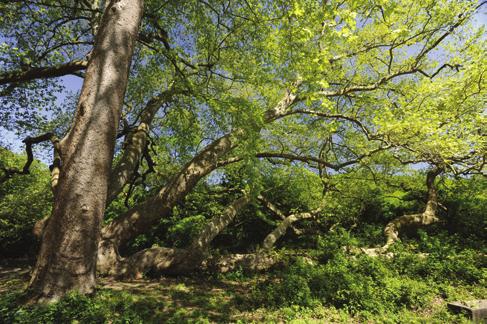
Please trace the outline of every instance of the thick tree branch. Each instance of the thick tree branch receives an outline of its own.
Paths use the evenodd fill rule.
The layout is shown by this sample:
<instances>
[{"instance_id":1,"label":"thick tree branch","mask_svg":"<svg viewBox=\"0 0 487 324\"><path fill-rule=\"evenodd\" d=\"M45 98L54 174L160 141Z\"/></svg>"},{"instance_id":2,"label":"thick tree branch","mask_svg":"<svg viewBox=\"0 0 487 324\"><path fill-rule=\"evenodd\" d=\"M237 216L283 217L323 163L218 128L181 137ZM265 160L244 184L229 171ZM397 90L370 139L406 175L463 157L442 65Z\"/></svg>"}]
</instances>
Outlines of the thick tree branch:
<instances>
[{"instance_id":1,"label":"thick tree branch","mask_svg":"<svg viewBox=\"0 0 487 324\"><path fill-rule=\"evenodd\" d=\"M428 194L427 202L424 211L421 213L404 215L394 219L386 225L384 231L387 241L385 245L379 248L363 249L364 253L373 256L386 252L389 248L392 245L399 240L399 232L400 228L409 226L418 225L422 226L431 224L439 221L437 214L437 212L439 205L436 186L435 185L435 179L445 170L437 167L427 172L426 183Z\"/></svg>"},{"instance_id":2,"label":"thick tree branch","mask_svg":"<svg viewBox=\"0 0 487 324\"><path fill-rule=\"evenodd\" d=\"M268 200L263 196L260 194L257 198L263 205L275 215L279 217L281 220L285 220L286 216L279 208ZM296 235L301 235L302 231L298 229L291 224L290 226L293 230Z\"/></svg>"},{"instance_id":3,"label":"thick tree branch","mask_svg":"<svg viewBox=\"0 0 487 324\"><path fill-rule=\"evenodd\" d=\"M87 65L87 61L77 60L70 62L48 67L35 67L25 70L21 70L6 72L0 74L0 85L12 83L17 83L30 81L35 79L48 78L58 77L70 74L86 69Z\"/></svg>"},{"instance_id":4,"label":"thick tree branch","mask_svg":"<svg viewBox=\"0 0 487 324\"><path fill-rule=\"evenodd\" d=\"M289 227L295 222L299 220L312 218L316 216L321 210L321 208L315 210L311 212L306 212L294 214L288 216L281 222L279 224L272 232L267 235L262 244L262 249L268 250L272 248L277 240L284 235Z\"/></svg>"},{"instance_id":5,"label":"thick tree branch","mask_svg":"<svg viewBox=\"0 0 487 324\"><path fill-rule=\"evenodd\" d=\"M190 246L190 250L206 250L213 239L233 221L238 212L250 202L250 198L248 194L244 194L244 196L234 201L231 205L226 208L224 212L212 218L209 223L205 225L205 226L197 237L193 241Z\"/></svg>"},{"instance_id":6,"label":"thick tree branch","mask_svg":"<svg viewBox=\"0 0 487 324\"><path fill-rule=\"evenodd\" d=\"M107 197L107 204L114 200L123 189L126 184L130 182L140 161L148 142L148 135L153 120L157 113L163 105L169 103L175 95L183 93L183 92L174 88L164 91L151 99L143 110L140 116L140 122L136 128L129 132L126 138L122 155L118 164L111 171L109 187Z\"/></svg>"},{"instance_id":7,"label":"thick tree branch","mask_svg":"<svg viewBox=\"0 0 487 324\"><path fill-rule=\"evenodd\" d=\"M237 129L219 138L205 148L183 167L177 175L155 195L149 198L140 204L133 207L102 229L102 239L99 246L98 261L98 269L102 272L109 272L110 267L118 261L118 248L156 224L159 219L168 216L175 204L186 196L202 178L222 165L219 162L221 158L233 150L238 144L238 138L246 135L244 129ZM296 101L297 96L289 89L280 101L266 112L265 122L270 122L280 117L281 113L286 112Z\"/></svg>"},{"instance_id":8,"label":"thick tree branch","mask_svg":"<svg viewBox=\"0 0 487 324\"><path fill-rule=\"evenodd\" d=\"M126 258L118 258L118 261L109 269L108 273L118 276L135 278L139 278L145 273L151 270L161 274L181 274L189 272L199 267L208 256L207 251L212 240L233 221L238 212L251 201L248 195L244 196L236 200L231 204L220 214L211 219L192 242L187 249L176 249L160 247L154 247L140 251Z\"/></svg>"}]
</instances>

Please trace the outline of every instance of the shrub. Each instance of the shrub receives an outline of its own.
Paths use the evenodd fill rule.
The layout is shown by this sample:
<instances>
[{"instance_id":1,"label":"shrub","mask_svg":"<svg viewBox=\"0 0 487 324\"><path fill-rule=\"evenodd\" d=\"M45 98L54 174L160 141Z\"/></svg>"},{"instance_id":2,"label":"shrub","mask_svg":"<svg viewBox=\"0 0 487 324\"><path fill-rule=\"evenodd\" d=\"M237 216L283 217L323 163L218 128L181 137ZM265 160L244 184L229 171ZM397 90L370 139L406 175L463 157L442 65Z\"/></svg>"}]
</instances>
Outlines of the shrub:
<instances>
[{"instance_id":1,"label":"shrub","mask_svg":"<svg viewBox=\"0 0 487 324\"><path fill-rule=\"evenodd\" d=\"M298 258L294 264L275 276L282 279L271 278L257 287L252 296L254 302L272 307L278 307L294 305L307 306L318 303L339 308L345 309L352 313L367 312L371 314L379 314L398 311L404 309L416 310L426 307L437 293L437 289L434 285L402 275L393 268L388 265L388 261L378 258L372 258L365 255L350 256L341 251L325 264L314 264L303 258Z\"/></svg>"},{"instance_id":2,"label":"shrub","mask_svg":"<svg viewBox=\"0 0 487 324\"><path fill-rule=\"evenodd\" d=\"M312 306L315 302L312 297L311 291L308 285L308 281L304 277L290 272L284 275L284 276L279 282L267 281L257 286L252 295L252 299L259 304L264 304L271 307L286 306L298 305L303 306Z\"/></svg>"},{"instance_id":3,"label":"shrub","mask_svg":"<svg viewBox=\"0 0 487 324\"><path fill-rule=\"evenodd\" d=\"M395 256L389 263L390 267L396 269L401 275L405 275L420 280L429 280L437 283L448 282L453 282L457 284L477 284L484 285L487 281L487 258L482 254L486 251L480 251L469 248L462 247L462 238L457 235L448 234L447 232L440 232L433 236L423 231L419 231L419 240L417 248L412 249L405 245L398 245L396 251ZM418 250L427 254L421 257L416 252Z\"/></svg>"}]
</instances>

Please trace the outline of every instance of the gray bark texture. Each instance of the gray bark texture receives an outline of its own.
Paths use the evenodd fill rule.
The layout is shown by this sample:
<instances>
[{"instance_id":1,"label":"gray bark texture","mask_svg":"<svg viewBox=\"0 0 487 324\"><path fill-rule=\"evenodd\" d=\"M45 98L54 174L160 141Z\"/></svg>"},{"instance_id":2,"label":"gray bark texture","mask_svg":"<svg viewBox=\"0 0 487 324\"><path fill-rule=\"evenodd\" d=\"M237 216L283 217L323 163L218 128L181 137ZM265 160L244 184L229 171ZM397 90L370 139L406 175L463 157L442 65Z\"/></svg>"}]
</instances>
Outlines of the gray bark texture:
<instances>
[{"instance_id":1,"label":"gray bark texture","mask_svg":"<svg viewBox=\"0 0 487 324\"><path fill-rule=\"evenodd\" d=\"M249 272L256 272L268 270L279 262L278 255L274 252L262 250L255 253L241 254L231 254L213 258L210 258L202 264L202 267L213 272L221 273L225 273L239 269Z\"/></svg>"},{"instance_id":2,"label":"gray bark texture","mask_svg":"<svg viewBox=\"0 0 487 324\"><path fill-rule=\"evenodd\" d=\"M29 288L30 300L34 302L47 302L57 300L69 291L74 290L86 294L94 292L97 249L99 235L105 207L112 159L121 110L128 80L128 74L143 9L143 0L112 0L103 15L85 76L73 123L68 133L60 142L60 154L61 164L59 178L56 188L53 211L43 231L41 247L33 273Z\"/></svg>"},{"instance_id":3,"label":"gray bark texture","mask_svg":"<svg viewBox=\"0 0 487 324\"><path fill-rule=\"evenodd\" d=\"M102 229L102 241L100 242L98 256L98 271L103 274L109 274L120 260L118 249L130 240L150 229L160 218L169 216L176 203L185 197L188 192L193 189L198 181L212 171L221 155L227 153L232 147L232 143L228 134L213 142L189 162L183 168L167 185L160 190L158 194L148 199L142 203L132 208L108 225Z\"/></svg>"},{"instance_id":4,"label":"gray bark texture","mask_svg":"<svg viewBox=\"0 0 487 324\"><path fill-rule=\"evenodd\" d=\"M270 233L267 235L262 244L262 247L267 250L272 248L276 242L281 237L286 234L288 228L292 226L293 223L299 220L312 218L317 212L317 211L310 213L306 212L295 214L290 215L280 222L278 226Z\"/></svg>"},{"instance_id":5,"label":"gray bark texture","mask_svg":"<svg viewBox=\"0 0 487 324\"><path fill-rule=\"evenodd\" d=\"M110 181L107 197L107 205L115 199L122 191L125 185L130 181L147 145L148 141L150 128L153 120L162 105L169 102L178 91L174 89L170 89L163 92L149 101L140 116L140 121L136 128L129 132L125 140L124 149L119 163L111 170Z\"/></svg>"}]
</instances>

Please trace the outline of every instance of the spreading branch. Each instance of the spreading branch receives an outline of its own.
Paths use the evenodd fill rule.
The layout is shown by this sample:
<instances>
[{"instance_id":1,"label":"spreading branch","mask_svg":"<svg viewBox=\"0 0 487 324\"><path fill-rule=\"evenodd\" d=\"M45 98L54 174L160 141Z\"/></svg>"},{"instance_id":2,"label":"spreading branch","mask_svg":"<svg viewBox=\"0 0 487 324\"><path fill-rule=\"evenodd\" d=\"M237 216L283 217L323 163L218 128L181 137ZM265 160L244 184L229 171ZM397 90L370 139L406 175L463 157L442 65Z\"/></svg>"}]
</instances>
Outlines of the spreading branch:
<instances>
[{"instance_id":1,"label":"spreading branch","mask_svg":"<svg viewBox=\"0 0 487 324\"><path fill-rule=\"evenodd\" d=\"M300 213L292 214L288 216L281 222L279 224L272 232L267 235L262 244L262 249L268 250L272 248L277 240L284 235L289 227L295 222L299 220L305 219L309 219L314 217L321 211L321 207L311 212L304 212Z\"/></svg>"},{"instance_id":2,"label":"spreading branch","mask_svg":"<svg viewBox=\"0 0 487 324\"><path fill-rule=\"evenodd\" d=\"M87 65L87 61L81 60L75 60L73 61L53 66L43 67L36 67L30 68L26 70L18 70L2 73L0 75L0 85L3 85L11 83L19 83L31 81L36 79L40 79L58 77L75 73L86 69Z\"/></svg>"},{"instance_id":3,"label":"spreading branch","mask_svg":"<svg viewBox=\"0 0 487 324\"><path fill-rule=\"evenodd\" d=\"M263 196L259 195L257 198L263 205L265 207L275 215L281 219L281 220L285 220L286 219L286 215L275 205ZM293 230L296 235L298 235L302 234L302 231L298 229L293 225L291 224L290 226Z\"/></svg>"}]
</instances>

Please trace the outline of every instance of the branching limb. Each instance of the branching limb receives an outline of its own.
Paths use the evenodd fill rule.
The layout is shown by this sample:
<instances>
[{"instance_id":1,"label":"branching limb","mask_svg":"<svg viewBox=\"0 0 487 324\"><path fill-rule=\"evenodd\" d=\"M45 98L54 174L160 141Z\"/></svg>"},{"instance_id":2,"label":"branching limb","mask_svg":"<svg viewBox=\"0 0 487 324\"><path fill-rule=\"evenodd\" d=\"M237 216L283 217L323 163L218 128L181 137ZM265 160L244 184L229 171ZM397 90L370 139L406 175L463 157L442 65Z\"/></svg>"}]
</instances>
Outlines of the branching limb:
<instances>
[{"instance_id":1,"label":"branching limb","mask_svg":"<svg viewBox=\"0 0 487 324\"><path fill-rule=\"evenodd\" d=\"M146 179L149 174L155 172L154 166L156 165L149 152L149 142L147 142L145 147L142 153L141 161L137 164L132 177L132 181L130 181L129 188L124 203L127 208L130 208L129 204L129 200L136 186L140 185L145 186ZM146 161L147 168L141 175L138 171L143 161ZM148 135L148 139L152 142L152 141Z\"/></svg>"},{"instance_id":2,"label":"branching limb","mask_svg":"<svg viewBox=\"0 0 487 324\"><path fill-rule=\"evenodd\" d=\"M260 194L257 198L263 205L275 215L279 217L281 220L285 220L286 216L279 208L268 200L263 196ZM293 225L291 224L290 226L293 230L296 235L298 235L302 234L302 231L298 229Z\"/></svg>"},{"instance_id":3,"label":"branching limb","mask_svg":"<svg viewBox=\"0 0 487 324\"><path fill-rule=\"evenodd\" d=\"M268 250L272 248L277 240L284 235L289 227L295 222L299 220L313 218L321 211L321 207L311 212L307 212L292 214L286 217L272 232L267 235L262 244L262 249Z\"/></svg>"},{"instance_id":4,"label":"branching limb","mask_svg":"<svg viewBox=\"0 0 487 324\"><path fill-rule=\"evenodd\" d=\"M182 274L187 273L201 266L201 264L208 256L207 251L212 240L233 221L238 212L250 202L250 197L245 195L236 200L230 205L220 214L211 219L192 242L187 249L178 249L159 247L154 247L140 251L126 258L120 258L113 263L109 269L98 269L103 272L118 276L136 278L140 277L145 273L151 270L161 274Z\"/></svg>"},{"instance_id":5,"label":"branching limb","mask_svg":"<svg viewBox=\"0 0 487 324\"><path fill-rule=\"evenodd\" d=\"M35 79L40 79L58 77L75 73L80 71L86 69L87 65L87 61L76 60L70 62L48 67L35 67L25 70L19 70L7 72L0 74L0 85L3 85L11 83L19 83L24 82L31 81Z\"/></svg>"},{"instance_id":6,"label":"branching limb","mask_svg":"<svg viewBox=\"0 0 487 324\"><path fill-rule=\"evenodd\" d=\"M452 65L447 63L445 64L444 64L434 72L431 74L429 74L421 69L418 69L418 72L431 79L432 79L437 75L444 69L448 67L449 68L458 72L462 66L459 64Z\"/></svg>"},{"instance_id":7,"label":"branching limb","mask_svg":"<svg viewBox=\"0 0 487 324\"><path fill-rule=\"evenodd\" d=\"M140 204L135 206L103 228L101 245L106 245L111 250L120 246L152 226L161 218L169 214L175 204L194 188L198 181L221 165L219 161L233 150L238 144L237 138L245 136L245 129L236 129L231 132L217 139L202 150L177 173L166 186L162 187L158 193ZM271 122L283 112L289 110L296 101L297 96L294 89L289 89L281 100L274 106L268 109L265 122ZM122 167L122 177L112 175L111 180L118 182L117 186L124 185L124 179L135 169ZM129 162L139 161L134 157L142 147L138 144L136 154L127 152ZM110 257L115 253L102 251L102 258L104 253ZM99 264L110 263L100 259ZM116 196L109 195L109 200Z\"/></svg>"},{"instance_id":8,"label":"branching limb","mask_svg":"<svg viewBox=\"0 0 487 324\"><path fill-rule=\"evenodd\" d=\"M169 103L175 95L185 93L184 91L172 87L168 90L162 92L158 95L152 98L147 104L143 110L139 118L139 123L135 128L126 127L127 133L122 156L119 162L111 171L109 187L107 197L107 204L117 197L123 189L125 185L129 183L138 167L140 161L144 154L149 138L149 131L153 121L157 113L164 105Z\"/></svg>"},{"instance_id":9,"label":"branching limb","mask_svg":"<svg viewBox=\"0 0 487 324\"><path fill-rule=\"evenodd\" d=\"M28 137L23 140L25 147L27 159L22 169L16 168L3 168L4 175L0 179L0 184L4 183L15 175L24 175L30 173L30 167L34 160L32 145L47 141L51 141L53 143L55 152L56 152L58 152L59 146L58 148L59 141L57 137L52 133L47 133L36 137ZM59 165L58 167L59 160L55 158L55 163L53 166L52 172L56 172L57 175L59 171ZM55 153L55 157L59 155ZM55 187L55 184L52 185Z\"/></svg>"},{"instance_id":10,"label":"branching limb","mask_svg":"<svg viewBox=\"0 0 487 324\"><path fill-rule=\"evenodd\" d=\"M428 189L428 197L425 209L422 213L404 215L394 219L385 226L384 233L387 239L386 244L379 248L363 249L363 252L369 255L374 256L386 252L390 246L399 240L399 232L400 228L415 225L420 225L422 226L431 224L439 221L437 214L437 210L439 205L435 183L436 177L444 171L442 168L436 168L427 172L426 185Z\"/></svg>"},{"instance_id":11,"label":"branching limb","mask_svg":"<svg viewBox=\"0 0 487 324\"><path fill-rule=\"evenodd\" d=\"M250 202L250 197L246 193L242 197L236 200L229 206L224 210L224 212L216 216L205 226L197 237L193 241L190 246L190 250L200 250L202 251L208 249L209 245L214 238L232 222L235 218L238 212Z\"/></svg>"}]
</instances>

